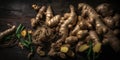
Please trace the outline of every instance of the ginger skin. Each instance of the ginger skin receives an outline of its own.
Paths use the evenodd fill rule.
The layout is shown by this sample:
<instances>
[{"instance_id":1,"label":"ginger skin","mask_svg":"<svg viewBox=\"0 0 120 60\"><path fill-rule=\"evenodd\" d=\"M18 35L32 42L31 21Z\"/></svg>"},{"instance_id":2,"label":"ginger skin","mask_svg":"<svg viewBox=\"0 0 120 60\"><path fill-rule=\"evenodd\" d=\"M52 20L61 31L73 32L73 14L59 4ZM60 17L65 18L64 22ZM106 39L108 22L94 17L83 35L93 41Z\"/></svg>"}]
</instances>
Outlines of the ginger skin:
<instances>
[{"instance_id":1,"label":"ginger skin","mask_svg":"<svg viewBox=\"0 0 120 60\"><path fill-rule=\"evenodd\" d=\"M49 26L49 27L53 27L57 25L60 21L61 16L59 15L53 16L53 12L52 11L51 6L48 6L47 10L46 11L46 19L45 24Z\"/></svg>"},{"instance_id":2,"label":"ginger skin","mask_svg":"<svg viewBox=\"0 0 120 60\"><path fill-rule=\"evenodd\" d=\"M93 50L93 52L98 53L100 52L102 43L101 43L99 38L96 32L94 31L90 31L89 34L91 38L94 43Z\"/></svg>"},{"instance_id":3,"label":"ginger skin","mask_svg":"<svg viewBox=\"0 0 120 60\"><path fill-rule=\"evenodd\" d=\"M45 11L46 7L44 6L42 6L39 10L36 16L36 17L31 19L31 25L32 27L36 27L39 23L43 17L43 15Z\"/></svg>"},{"instance_id":4,"label":"ginger skin","mask_svg":"<svg viewBox=\"0 0 120 60\"><path fill-rule=\"evenodd\" d=\"M87 15L89 19L89 23L90 22L96 24L95 27L96 25L96 30L98 34L102 34L107 32L108 28L103 22L101 16L98 14L97 13L92 7L87 4L83 3L79 3L78 5L78 9L83 9L81 11L81 13L82 11L81 16L83 16L83 17ZM95 22L96 23L94 23L94 22Z\"/></svg>"},{"instance_id":5,"label":"ginger skin","mask_svg":"<svg viewBox=\"0 0 120 60\"><path fill-rule=\"evenodd\" d=\"M2 38L10 34L15 31L16 27L14 24L12 27L2 32L0 32L0 40L1 42Z\"/></svg>"},{"instance_id":6,"label":"ginger skin","mask_svg":"<svg viewBox=\"0 0 120 60\"><path fill-rule=\"evenodd\" d=\"M73 25L71 26L74 26L74 22L76 22L77 18L77 16L75 12L74 8L71 4L70 7L70 15L67 20L66 19L62 25L61 25L59 30L60 34L64 37L67 37L68 35L68 25L71 24Z\"/></svg>"},{"instance_id":7,"label":"ginger skin","mask_svg":"<svg viewBox=\"0 0 120 60\"><path fill-rule=\"evenodd\" d=\"M47 25L51 27L53 27L57 25L60 21L60 15L57 15L53 17L53 18L46 22Z\"/></svg>"}]
</instances>

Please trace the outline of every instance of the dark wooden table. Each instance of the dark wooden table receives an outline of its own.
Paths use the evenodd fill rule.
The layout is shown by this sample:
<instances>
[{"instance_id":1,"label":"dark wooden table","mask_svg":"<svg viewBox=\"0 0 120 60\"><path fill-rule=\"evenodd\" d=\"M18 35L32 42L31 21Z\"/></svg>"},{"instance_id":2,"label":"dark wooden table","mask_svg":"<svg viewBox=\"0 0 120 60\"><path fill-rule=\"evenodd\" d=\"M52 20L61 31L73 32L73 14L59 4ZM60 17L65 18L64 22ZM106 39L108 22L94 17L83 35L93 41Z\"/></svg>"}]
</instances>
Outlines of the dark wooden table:
<instances>
[{"instance_id":1,"label":"dark wooden table","mask_svg":"<svg viewBox=\"0 0 120 60\"><path fill-rule=\"evenodd\" d=\"M61 14L65 12L68 12L69 10L69 5L72 4L74 5L77 10L77 4L80 2L84 2L89 4L94 7L95 7L100 4L105 2L110 3L113 7L113 9L119 13L120 11L120 7L118 7L120 3L114 0L115 1L111 0L0 0L0 31L2 31L6 29L7 27L8 22L10 24L12 24L17 26L21 23L27 27L29 29L31 29L30 24L30 20L33 16L34 18L36 13L31 7L31 5L35 3L41 5L51 5L53 9L55 15L56 14ZM0 60L28 60L27 57L26 50L23 50L19 48L16 45L15 47L9 48L0 48ZM119 56L120 56L118 53L113 52L113 50L109 47L105 49L102 50L104 50L102 54L101 52L100 58L99 56L98 60L119 60L120 58ZM35 56L32 57L32 60L55 60L57 59L52 59L49 57L39 57L36 53ZM79 56L75 59L73 60L83 60L87 59ZM68 59L71 60L73 59ZM117 59L118 57L119 59Z\"/></svg>"}]
</instances>

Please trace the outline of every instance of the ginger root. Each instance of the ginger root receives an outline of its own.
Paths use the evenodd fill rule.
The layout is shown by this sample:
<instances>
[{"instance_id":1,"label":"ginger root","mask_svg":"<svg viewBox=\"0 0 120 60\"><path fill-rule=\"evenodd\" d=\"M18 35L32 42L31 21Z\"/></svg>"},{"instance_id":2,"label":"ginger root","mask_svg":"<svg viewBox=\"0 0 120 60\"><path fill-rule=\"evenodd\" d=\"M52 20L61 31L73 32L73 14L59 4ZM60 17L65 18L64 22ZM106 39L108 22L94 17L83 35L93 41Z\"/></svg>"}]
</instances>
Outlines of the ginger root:
<instances>
[{"instance_id":1,"label":"ginger root","mask_svg":"<svg viewBox=\"0 0 120 60\"><path fill-rule=\"evenodd\" d=\"M45 24L49 26L50 27L56 26L60 21L60 15L57 15L53 17L53 13L51 7L52 6L48 6L47 10L46 11L46 19Z\"/></svg>"},{"instance_id":2,"label":"ginger root","mask_svg":"<svg viewBox=\"0 0 120 60\"><path fill-rule=\"evenodd\" d=\"M43 6L39 9L39 10L36 16L36 17L31 19L31 25L32 27L36 27L39 23L42 18L43 18L43 13L44 15L45 9L47 7Z\"/></svg>"},{"instance_id":3,"label":"ginger root","mask_svg":"<svg viewBox=\"0 0 120 60\"><path fill-rule=\"evenodd\" d=\"M0 40L1 42L2 38L10 34L15 31L16 27L14 24L12 27L0 33Z\"/></svg>"},{"instance_id":4,"label":"ginger root","mask_svg":"<svg viewBox=\"0 0 120 60\"><path fill-rule=\"evenodd\" d=\"M68 25L71 24L73 25L71 26L74 26L74 22L75 23L77 19L77 15L76 14L73 6L71 4L70 6L70 17L69 15L68 20L67 18L61 26L60 25L60 30L59 31L62 36L67 37L68 35Z\"/></svg>"},{"instance_id":5,"label":"ginger root","mask_svg":"<svg viewBox=\"0 0 120 60\"><path fill-rule=\"evenodd\" d=\"M83 45L84 42L83 41L79 41L76 45L75 50L77 52L79 52L79 48L82 44Z\"/></svg>"},{"instance_id":6,"label":"ginger root","mask_svg":"<svg viewBox=\"0 0 120 60\"><path fill-rule=\"evenodd\" d=\"M81 10L81 16L85 17L87 15L90 21L93 22L95 22L93 21L97 18L95 17L98 17L98 15L96 11L90 6L87 4L83 3L79 3L78 6L78 10L82 9Z\"/></svg>"},{"instance_id":7,"label":"ginger root","mask_svg":"<svg viewBox=\"0 0 120 60\"><path fill-rule=\"evenodd\" d=\"M76 35L76 34L80 29L80 25L81 27L80 22L84 19L80 16L78 16L78 21L75 27L70 33L70 35L74 35L72 36Z\"/></svg>"},{"instance_id":8,"label":"ginger root","mask_svg":"<svg viewBox=\"0 0 120 60\"><path fill-rule=\"evenodd\" d=\"M78 41L78 38L75 36L70 36L66 38L65 43L69 43L70 44Z\"/></svg>"},{"instance_id":9,"label":"ginger root","mask_svg":"<svg viewBox=\"0 0 120 60\"><path fill-rule=\"evenodd\" d=\"M36 5L38 4L33 4L32 7L34 10L39 10L40 6Z\"/></svg>"},{"instance_id":10,"label":"ginger root","mask_svg":"<svg viewBox=\"0 0 120 60\"><path fill-rule=\"evenodd\" d=\"M101 4L96 7L96 11L101 15L104 17L109 16L111 16L113 14L113 10L112 10L110 5L108 3L104 3L102 4Z\"/></svg>"},{"instance_id":11,"label":"ginger root","mask_svg":"<svg viewBox=\"0 0 120 60\"><path fill-rule=\"evenodd\" d=\"M95 24L96 22L96 30L98 34L104 34L108 31L108 27L101 21L103 20L98 20L100 19L96 20Z\"/></svg>"},{"instance_id":12,"label":"ginger root","mask_svg":"<svg viewBox=\"0 0 120 60\"><path fill-rule=\"evenodd\" d=\"M49 26L52 27L57 25L60 21L60 15L57 15L55 16L45 23Z\"/></svg>"},{"instance_id":13,"label":"ginger root","mask_svg":"<svg viewBox=\"0 0 120 60\"><path fill-rule=\"evenodd\" d=\"M37 14L35 19L38 20L42 18L46 8L45 6L42 6L39 10Z\"/></svg>"},{"instance_id":14,"label":"ginger root","mask_svg":"<svg viewBox=\"0 0 120 60\"><path fill-rule=\"evenodd\" d=\"M77 33L77 37L80 39L85 37L88 33L88 30L79 30Z\"/></svg>"},{"instance_id":15,"label":"ginger root","mask_svg":"<svg viewBox=\"0 0 120 60\"><path fill-rule=\"evenodd\" d=\"M92 7L87 4L83 3L79 3L81 4L78 4L78 9L83 9L81 10L82 14L81 14L83 17L87 15L89 19L90 22L93 23L95 22L96 26L96 30L98 33L99 34L106 33L108 29L106 25L103 24L105 23L103 23L101 18L99 14L97 14L97 13ZM90 25L90 24L89 23L89 25Z\"/></svg>"},{"instance_id":16,"label":"ginger root","mask_svg":"<svg viewBox=\"0 0 120 60\"><path fill-rule=\"evenodd\" d=\"M78 10L75 10L74 6L70 5L70 12L64 13L63 15L59 15L59 14L54 15L52 9L50 5L49 5L46 10L44 5L40 9L39 7L39 11L35 18L34 18L30 21L32 22L31 25L36 27L37 25L38 27L32 35L33 43L40 46L41 47L43 48L47 45L43 44L46 43L50 44L50 49L48 53L49 56L58 56L64 59L67 57L75 57L75 53L73 52L80 52L89 51L86 49L90 48L89 52L90 51L93 51L95 53L99 53L101 50L102 45L107 42L114 50L119 51L119 47L118 49L119 43L118 38L119 33L117 33L119 30L119 23L120 23L119 19L119 14L112 14L112 10L109 10L109 6L106 4L101 5L96 8L96 10L91 6L87 4L83 3L79 3L78 6ZM118 36L113 39L109 39L109 37L111 38L111 36L108 36L106 38L106 34L110 31L112 31L113 35ZM43 23L41 27L39 24L42 20L40 19L43 19ZM80 11L82 13L76 13L76 11ZM117 42L112 41L115 39ZM45 18L42 16L45 15ZM90 46L88 43L90 43L91 42ZM36 9L38 8L36 7L35 7ZM104 9L106 10L101 10ZM108 16L103 16L106 15ZM115 46L117 47L112 47ZM110 35L112 35L111 33ZM101 42L102 40L102 44ZM42 49L41 51L43 51ZM107 11L109 12L106 12ZM104 12L106 13L103 13Z\"/></svg>"},{"instance_id":17,"label":"ginger root","mask_svg":"<svg viewBox=\"0 0 120 60\"><path fill-rule=\"evenodd\" d=\"M70 57L74 58L75 57L75 53L71 50L70 50L65 54L68 55Z\"/></svg>"},{"instance_id":18,"label":"ginger root","mask_svg":"<svg viewBox=\"0 0 120 60\"><path fill-rule=\"evenodd\" d=\"M110 28L116 28L114 27L115 23L114 19L111 17L105 17L103 20L106 25Z\"/></svg>"},{"instance_id":19,"label":"ginger root","mask_svg":"<svg viewBox=\"0 0 120 60\"><path fill-rule=\"evenodd\" d=\"M48 7L45 14L46 15L46 19L45 22L47 26L48 24L48 23L53 16L53 12L52 11L51 6L48 6Z\"/></svg>"},{"instance_id":20,"label":"ginger root","mask_svg":"<svg viewBox=\"0 0 120 60\"><path fill-rule=\"evenodd\" d=\"M38 47L36 52L40 55L38 56L45 56L45 51L41 50L42 48L43 47Z\"/></svg>"},{"instance_id":21,"label":"ginger root","mask_svg":"<svg viewBox=\"0 0 120 60\"><path fill-rule=\"evenodd\" d=\"M98 53L100 52L102 43L101 43L99 38L96 32L94 31L89 31L89 34L94 43L93 50L93 52Z\"/></svg>"},{"instance_id":22,"label":"ginger root","mask_svg":"<svg viewBox=\"0 0 120 60\"><path fill-rule=\"evenodd\" d=\"M105 46L105 44L109 44L113 49L115 52L119 52L120 50L120 46L119 48L120 44L120 40L113 34L114 32L113 31L109 31L108 33L104 35L104 40L103 38L102 42Z\"/></svg>"},{"instance_id":23,"label":"ginger root","mask_svg":"<svg viewBox=\"0 0 120 60\"><path fill-rule=\"evenodd\" d=\"M33 33L32 37L33 43L37 44L38 45L42 42L46 41L50 41L48 40L54 38L53 35L54 37L53 32L53 30L47 27L43 26L43 27L36 28L38 29ZM46 39L46 37L47 37L47 38Z\"/></svg>"},{"instance_id":24,"label":"ginger root","mask_svg":"<svg viewBox=\"0 0 120 60\"><path fill-rule=\"evenodd\" d=\"M66 57L65 53L61 52L58 52L57 54L60 58L65 59L67 56Z\"/></svg>"}]
</instances>

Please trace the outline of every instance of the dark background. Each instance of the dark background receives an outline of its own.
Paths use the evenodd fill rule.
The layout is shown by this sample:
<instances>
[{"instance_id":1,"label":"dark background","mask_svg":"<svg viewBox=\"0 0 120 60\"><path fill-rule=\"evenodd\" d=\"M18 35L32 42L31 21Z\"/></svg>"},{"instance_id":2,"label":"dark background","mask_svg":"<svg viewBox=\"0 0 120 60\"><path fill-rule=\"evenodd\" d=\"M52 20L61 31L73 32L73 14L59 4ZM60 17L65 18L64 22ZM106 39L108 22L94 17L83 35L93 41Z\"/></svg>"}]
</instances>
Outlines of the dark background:
<instances>
[{"instance_id":1,"label":"dark background","mask_svg":"<svg viewBox=\"0 0 120 60\"><path fill-rule=\"evenodd\" d=\"M30 19L33 17L35 17L36 13L31 7L31 5L35 3L36 4L40 5L40 6L44 5L48 6L46 5L51 5L53 9L54 14L61 14L65 12L68 12L69 10L69 6L70 4L74 5L77 10L77 6L79 2L80 3L83 2L88 4L95 8L97 6L102 3L109 3L112 7L110 8L113 8L115 12L120 13L120 4L119 0L0 0L0 31L2 31L6 29L7 28L6 25L8 23L17 25L21 23L27 27L27 28L31 28L30 25ZM27 57L27 51L25 50L23 50L15 46L16 47L8 48L1 48L0 46L0 60L28 60ZM113 51L111 47L107 46L107 48L103 49L103 51L98 59L99 60L120 60L120 54ZM32 57L32 60L54 60L48 57L39 57L36 53L35 56ZM79 56L77 57L75 57L77 58L73 60L85 60L86 58ZM68 59L71 60L73 59Z\"/></svg>"}]
</instances>

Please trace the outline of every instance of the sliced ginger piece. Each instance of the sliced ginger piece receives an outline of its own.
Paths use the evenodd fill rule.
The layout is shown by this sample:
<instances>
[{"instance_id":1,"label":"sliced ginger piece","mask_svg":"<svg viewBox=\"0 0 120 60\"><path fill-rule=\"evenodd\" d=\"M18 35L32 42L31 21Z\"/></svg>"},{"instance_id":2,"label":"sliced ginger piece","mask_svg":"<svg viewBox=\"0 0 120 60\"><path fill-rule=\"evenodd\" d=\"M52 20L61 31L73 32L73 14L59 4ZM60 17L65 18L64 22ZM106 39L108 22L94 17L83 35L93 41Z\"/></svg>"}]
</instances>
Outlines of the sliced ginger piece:
<instances>
[{"instance_id":1,"label":"sliced ginger piece","mask_svg":"<svg viewBox=\"0 0 120 60\"><path fill-rule=\"evenodd\" d=\"M89 48L90 47L86 44L84 44L79 47L79 52L83 52Z\"/></svg>"},{"instance_id":2,"label":"sliced ginger piece","mask_svg":"<svg viewBox=\"0 0 120 60\"><path fill-rule=\"evenodd\" d=\"M34 32L32 30L28 30L28 33L31 34Z\"/></svg>"},{"instance_id":3,"label":"sliced ginger piece","mask_svg":"<svg viewBox=\"0 0 120 60\"><path fill-rule=\"evenodd\" d=\"M99 53L101 49L101 45L103 45L99 42L94 45L96 46L93 46L93 52L98 53Z\"/></svg>"},{"instance_id":4,"label":"sliced ginger piece","mask_svg":"<svg viewBox=\"0 0 120 60\"><path fill-rule=\"evenodd\" d=\"M26 29L25 29L21 31L21 36L26 37L27 33Z\"/></svg>"},{"instance_id":5,"label":"sliced ginger piece","mask_svg":"<svg viewBox=\"0 0 120 60\"><path fill-rule=\"evenodd\" d=\"M65 46L62 46L60 49L61 52L66 53L68 52L69 48Z\"/></svg>"}]
</instances>

